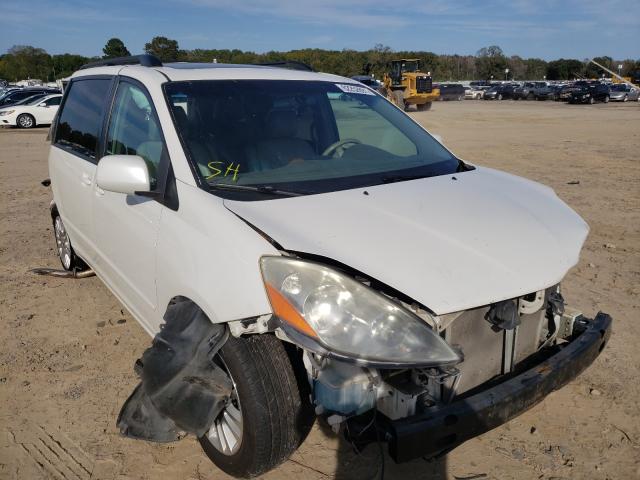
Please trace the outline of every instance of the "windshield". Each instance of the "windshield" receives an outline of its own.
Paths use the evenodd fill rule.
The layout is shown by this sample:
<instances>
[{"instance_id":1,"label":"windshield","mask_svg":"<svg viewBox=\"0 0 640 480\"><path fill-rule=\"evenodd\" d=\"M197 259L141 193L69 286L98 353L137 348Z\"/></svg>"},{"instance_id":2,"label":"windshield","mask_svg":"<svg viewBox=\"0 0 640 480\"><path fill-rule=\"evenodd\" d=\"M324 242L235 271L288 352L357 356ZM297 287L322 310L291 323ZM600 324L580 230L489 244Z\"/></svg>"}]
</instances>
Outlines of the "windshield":
<instances>
[{"instance_id":1,"label":"windshield","mask_svg":"<svg viewBox=\"0 0 640 480\"><path fill-rule=\"evenodd\" d=\"M197 173L205 183L216 188L215 194L235 197L249 188L236 188L233 193L218 188L222 185L241 187L256 186L302 193L319 193L384 183L402 176L412 177L441 175L460 171L462 163L402 112L379 95L364 86L316 81L244 80L220 80L214 81L174 82L165 84L165 92L180 137Z\"/></svg>"},{"instance_id":2,"label":"windshield","mask_svg":"<svg viewBox=\"0 0 640 480\"><path fill-rule=\"evenodd\" d=\"M619 84L617 85L613 85L611 88L612 91L624 92L627 91L627 87L628 86Z\"/></svg>"}]
</instances>

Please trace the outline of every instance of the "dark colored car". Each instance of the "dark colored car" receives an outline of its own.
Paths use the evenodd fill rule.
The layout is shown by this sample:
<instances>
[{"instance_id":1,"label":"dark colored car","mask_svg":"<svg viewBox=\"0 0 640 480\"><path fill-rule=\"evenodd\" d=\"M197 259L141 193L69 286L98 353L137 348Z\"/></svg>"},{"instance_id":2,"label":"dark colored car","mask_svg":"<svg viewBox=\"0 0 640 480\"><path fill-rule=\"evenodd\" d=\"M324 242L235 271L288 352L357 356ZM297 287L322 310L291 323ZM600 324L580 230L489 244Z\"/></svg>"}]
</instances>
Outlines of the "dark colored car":
<instances>
[{"instance_id":1,"label":"dark colored car","mask_svg":"<svg viewBox=\"0 0 640 480\"><path fill-rule=\"evenodd\" d=\"M583 87L572 84L566 84L561 86L561 87L556 93L554 100L557 101L569 101L570 97L573 92L578 90Z\"/></svg>"},{"instance_id":2,"label":"dark colored car","mask_svg":"<svg viewBox=\"0 0 640 480\"><path fill-rule=\"evenodd\" d=\"M536 88L541 88L547 86L545 82L525 82L523 85L519 86L514 89L513 98L516 100L523 99L530 100L534 100L535 96L534 92Z\"/></svg>"},{"instance_id":3,"label":"dark colored car","mask_svg":"<svg viewBox=\"0 0 640 480\"><path fill-rule=\"evenodd\" d=\"M486 91L483 98L486 100L497 100L510 99L514 98L514 92L517 85L513 84L504 84L491 87Z\"/></svg>"},{"instance_id":4,"label":"dark colored car","mask_svg":"<svg viewBox=\"0 0 640 480\"><path fill-rule=\"evenodd\" d=\"M569 103L586 103L593 104L597 102L601 102L608 103L610 98L610 87L605 84L596 82L583 85L577 90L573 91L569 99Z\"/></svg>"},{"instance_id":5,"label":"dark colored car","mask_svg":"<svg viewBox=\"0 0 640 480\"><path fill-rule=\"evenodd\" d=\"M14 105L19 102L29 97L40 94L53 94L60 93L60 91L56 89L40 88L29 88L25 89L15 90L10 92L6 95L0 99L0 107L5 107Z\"/></svg>"},{"instance_id":6,"label":"dark colored car","mask_svg":"<svg viewBox=\"0 0 640 480\"><path fill-rule=\"evenodd\" d=\"M438 86L433 86L440 89L440 100L464 100L465 90L462 84L441 84Z\"/></svg>"},{"instance_id":7,"label":"dark colored car","mask_svg":"<svg viewBox=\"0 0 640 480\"><path fill-rule=\"evenodd\" d=\"M356 76L352 76L351 78L367 86L376 91L380 92L383 87L382 83L375 79L370 76L362 75L358 75Z\"/></svg>"},{"instance_id":8,"label":"dark colored car","mask_svg":"<svg viewBox=\"0 0 640 480\"><path fill-rule=\"evenodd\" d=\"M555 100L558 94L563 87L564 86L558 85L543 85L545 86L538 87L533 90L533 95L536 100L544 101L545 100Z\"/></svg>"}]
</instances>

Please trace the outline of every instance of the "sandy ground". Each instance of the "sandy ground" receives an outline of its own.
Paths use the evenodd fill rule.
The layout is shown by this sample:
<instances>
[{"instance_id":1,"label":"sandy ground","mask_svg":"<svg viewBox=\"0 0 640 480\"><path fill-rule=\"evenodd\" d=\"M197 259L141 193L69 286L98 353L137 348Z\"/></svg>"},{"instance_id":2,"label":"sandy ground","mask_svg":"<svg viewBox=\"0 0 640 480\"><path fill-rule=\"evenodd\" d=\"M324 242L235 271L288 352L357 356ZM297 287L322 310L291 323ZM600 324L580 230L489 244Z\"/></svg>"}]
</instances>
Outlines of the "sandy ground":
<instances>
[{"instance_id":1,"label":"sandy ground","mask_svg":"<svg viewBox=\"0 0 640 480\"><path fill-rule=\"evenodd\" d=\"M445 143L463 159L528 177L549 185L590 223L591 232L578 266L569 273L564 283L565 299L592 316L599 309L612 314L615 320L612 340L598 360L578 379L514 421L456 449L443 460L396 465L386 457L386 479L631 479L640 477L640 330L638 326L640 279L640 104L573 106L548 102L497 102L469 101L436 104L431 112L411 114L445 139ZM0 458L0 479L58 478L63 479L217 479L228 478L209 463L191 437L174 444L157 445L121 438L114 424L120 408L136 383L132 365L151 340L98 279L66 280L27 274L29 268L43 266L58 267L48 211L50 191L38 183L47 176L46 128L27 131L0 129ZM286 463L263 478L278 479L373 478L381 463L376 445L357 457L345 443L316 426L300 450Z\"/></svg>"}]
</instances>

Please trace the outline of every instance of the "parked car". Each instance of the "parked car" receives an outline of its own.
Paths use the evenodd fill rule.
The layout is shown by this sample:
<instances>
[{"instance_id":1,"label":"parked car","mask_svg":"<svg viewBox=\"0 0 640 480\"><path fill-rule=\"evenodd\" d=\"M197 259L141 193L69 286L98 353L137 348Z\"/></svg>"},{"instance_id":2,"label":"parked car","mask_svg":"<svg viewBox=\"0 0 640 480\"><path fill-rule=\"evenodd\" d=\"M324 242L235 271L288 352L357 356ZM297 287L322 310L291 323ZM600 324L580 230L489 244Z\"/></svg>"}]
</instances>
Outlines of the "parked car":
<instances>
[{"instance_id":1,"label":"parked car","mask_svg":"<svg viewBox=\"0 0 640 480\"><path fill-rule=\"evenodd\" d=\"M61 102L62 94L47 95L43 98L38 97L28 102L23 104L0 108L0 125L9 126L16 126L20 128L32 128L38 125L47 125L51 124L53 120Z\"/></svg>"},{"instance_id":2,"label":"parked car","mask_svg":"<svg viewBox=\"0 0 640 480\"><path fill-rule=\"evenodd\" d=\"M512 99L516 85L512 84L504 84L500 85L496 85L486 90L483 96L483 99L488 100L495 100Z\"/></svg>"},{"instance_id":3,"label":"parked car","mask_svg":"<svg viewBox=\"0 0 640 480\"><path fill-rule=\"evenodd\" d=\"M573 92L578 90L582 87L575 85L573 82L568 84L564 84L558 91L555 96L554 101L569 101Z\"/></svg>"},{"instance_id":4,"label":"parked car","mask_svg":"<svg viewBox=\"0 0 640 480\"><path fill-rule=\"evenodd\" d=\"M18 89L8 92L4 97L0 98L0 108L10 106L15 104L18 102L34 95L43 93L52 94L60 93L60 91L46 88L26 88L24 89Z\"/></svg>"},{"instance_id":5,"label":"parked car","mask_svg":"<svg viewBox=\"0 0 640 480\"><path fill-rule=\"evenodd\" d=\"M464 87L460 84L446 84L434 85L434 88L440 88L440 95L439 100L443 101L448 100L463 100L465 96L465 91Z\"/></svg>"},{"instance_id":6,"label":"parked car","mask_svg":"<svg viewBox=\"0 0 640 480\"><path fill-rule=\"evenodd\" d=\"M13 104L12 106L17 106L21 105L30 104L33 102L35 102L40 99L44 98L50 95L51 94L45 93L39 93L41 94L36 94L25 98ZM6 108L8 107L4 107L2 108Z\"/></svg>"},{"instance_id":7,"label":"parked car","mask_svg":"<svg viewBox=\"0 0 640 480\"><path fill-rule=\"evenodd\" d=\"M156 57L141 57L100 61L73 74L51 132L49 163L53 199L50 210L59 258L66 271L92 269L154 339L136 366L141 382L125 402L117 421L122 434L149 441L177 441L187 433L195 435L211 461L233 476L257 476L287 459L303 441L316 415L363 446L370 442L386 442L395 461L434 457L517 416L578 375L593 362L608 342L612 318L601 312L592 320L567 307L559 283L577 262L589 226L548 187L503 172L462 161L395 105L350 78L281 68L212 64L162 64Z\"/></svg>"},{"instance_id":8,"label":"parked car","mask_svg":"<svg viewBox=\"0 0 640 480\"><path fill-rule=\"evenodd\" d=\"M534 89L539 88L546 87L548 83L544 82L524 82L523 84L516 87L513 92L513 98L516 100L522 99L529 100L533 100L535 97Z\"/></svg>"},{"instance_id":9,"label":"parked car","mask_svg":"<svg viewBox=\"0 0 640 480\"><path fill-rule=\"evenodd\" d=\"M540 101L549 100L555 100L558 94L562 87L561 85L546 85L535 87L533 93L535 99Z\"/></svg>"},{"instance_id":10,"label":"parked car","mask_svg":"<svg viewBox=\"0 0 640 480\"><path fill-rule=\"evenodd\" d=\"M383 83L370 76L362 75L358 75L356 76L352 76L351 78L379 92L383 90Z\"/></svg>"},{"instance_id":11,"label":"parked car","mask_svg":"<svg viewBox=\"0 0 640 480\"><path fill-rule=\"evenodd\" d=\"M623 102L632 101L637 101L639 98L640 91L638 88L632 87L626 84L615 84L610 87L609 97L611 101L619 101Z\"/></svg>"},{"instance_id":12,"label":"parked car","mask_svg":"<svg viewBox=\"0 0 640 480\"><path fill-rule=\"evenodd\" d=\"M601 102L608 103L610 98L610 89L608 85L600 82L592 82L586 85L582 85L579 89L572 91L571 95L569 99L569 103L586 103L593 104L597 102Z\"/></svg>"},{"instance_id":13,"label":"parked car","mask_svg":"<svg viewBox=\"0 0 640 480\"><path fill-rule=\"evenodd\" d=\"M475 100L482 99L484 94L484 92L489 88L475 87L471 87L465 88L465 96L464 94L465 99L471 99Z\"/></svg>"}]
</instances>

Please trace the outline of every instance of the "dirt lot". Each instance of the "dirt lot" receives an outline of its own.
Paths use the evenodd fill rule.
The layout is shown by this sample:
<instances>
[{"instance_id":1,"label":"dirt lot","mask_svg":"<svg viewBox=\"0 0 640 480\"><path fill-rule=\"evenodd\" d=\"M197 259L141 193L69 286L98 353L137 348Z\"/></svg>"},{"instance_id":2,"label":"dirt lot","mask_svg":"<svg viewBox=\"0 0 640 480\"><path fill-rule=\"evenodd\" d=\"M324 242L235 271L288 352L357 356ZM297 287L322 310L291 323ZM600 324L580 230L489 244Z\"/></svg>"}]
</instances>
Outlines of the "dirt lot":
<instances>
[{"instance_id":1,"label":"dirt lot","mask_svg":"<svg viewBox=\"0 0 640 480\"><path fill-rule=\"evenodd\" d=\"M445 143L463 159L528 177L549 185L591 225L591 232L578 266L565 278L565 299L592 316L599 309L611 313L615 320L612 340L595 364L578 379L514 421L456 449L442 460L430 462L420 460L399 466L386 459L386 479L640 479L640 332L639 325L640 287L640 104L573 106L548 102L464 102L437 103L431 112L411 114L445 139ZM66 280L27 274L29 268L43 266L58 267L47 208L51 192L39 184L47 175L46 129L27 131L0 129L0 403L0 479L58 478L63 479L215 479L228 478L210 464L191 437L174 444L156 445L121 438L115 426L116 414L136 383L132 365L151 340L98 279ZM381 463L376 445L357 457L345 444L316 426L302 448L285 464L265 477L271 479L373 478Z\"/></svg>"}]
</instances>

